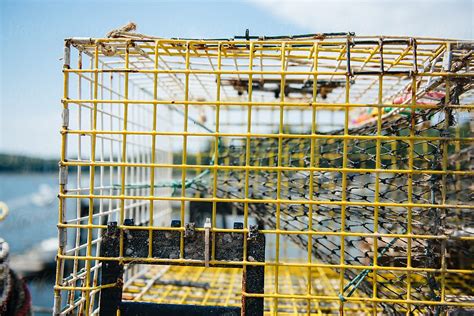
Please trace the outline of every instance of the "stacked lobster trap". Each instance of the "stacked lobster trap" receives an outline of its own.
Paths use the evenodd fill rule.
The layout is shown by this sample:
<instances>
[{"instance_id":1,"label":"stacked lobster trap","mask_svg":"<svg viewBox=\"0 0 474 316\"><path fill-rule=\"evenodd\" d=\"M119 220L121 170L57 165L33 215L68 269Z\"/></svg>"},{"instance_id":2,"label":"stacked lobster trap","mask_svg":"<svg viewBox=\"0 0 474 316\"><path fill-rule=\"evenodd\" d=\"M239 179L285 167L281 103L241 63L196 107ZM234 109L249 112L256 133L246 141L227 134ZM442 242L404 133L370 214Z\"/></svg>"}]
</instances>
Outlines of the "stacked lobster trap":
<instances>
[{"instance_id":1,"label":"stacked lobster trap","mask_svg":"<svg viewBox=\"0 0 474 316\"><path fill-rule=\"evenodd\" d=\"M454 314L474 310L473 205L473 70L473 42L438 39L394 37L360 37L350 33L312 34L289 37L236 37L232 39L165 39L119 30L102 39L74 38L65 41L62 146L60 169L59 246L55 295L55 314L133 315L138 314L226 315L417 314Z\"/></svg>"}]
</instances>

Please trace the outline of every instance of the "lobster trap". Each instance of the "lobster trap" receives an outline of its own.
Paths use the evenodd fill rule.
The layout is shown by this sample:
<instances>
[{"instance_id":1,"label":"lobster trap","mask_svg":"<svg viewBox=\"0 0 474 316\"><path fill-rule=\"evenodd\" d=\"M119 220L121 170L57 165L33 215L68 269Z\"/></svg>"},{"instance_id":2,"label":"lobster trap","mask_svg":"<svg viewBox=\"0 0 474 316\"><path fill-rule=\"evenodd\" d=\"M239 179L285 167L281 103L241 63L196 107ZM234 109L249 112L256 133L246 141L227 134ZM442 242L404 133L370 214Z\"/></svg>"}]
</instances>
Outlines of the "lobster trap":
<instances>
[{"instance_id":1,"label":"lobster trap","mask_svg":"<svg viewBox=\"0 0 474 316\"><path fill-rule=\"evenodd\" d=\"M474 310L473 144L473 42L438 39L394 37L360 37L350 33L312 34L288 37L255 37L248 34L230 39L164 39L121 30L104 39L74 38L65 40L62 145L60 168L59 246L55 292L55 314L134 315L138 314L189 315L282 315L455 314Z\"/></svg>"}]
</instances>

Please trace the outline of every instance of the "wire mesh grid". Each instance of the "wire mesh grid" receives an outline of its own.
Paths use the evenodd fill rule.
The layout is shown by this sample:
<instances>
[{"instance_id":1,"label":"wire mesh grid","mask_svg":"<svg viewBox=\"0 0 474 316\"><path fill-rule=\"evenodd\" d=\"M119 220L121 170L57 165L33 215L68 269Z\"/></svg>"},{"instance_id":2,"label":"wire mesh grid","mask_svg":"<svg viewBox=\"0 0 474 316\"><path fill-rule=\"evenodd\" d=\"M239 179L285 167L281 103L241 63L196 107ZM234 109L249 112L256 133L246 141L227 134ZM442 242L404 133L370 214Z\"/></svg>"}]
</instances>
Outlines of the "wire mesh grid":
<instances>
[{"instance_id":1,"label":"wire mesh grid","mask_svg":"<svg viewBox=\"0 0 474 316\"><path fill-rule=\"evenodd\" d=\"M123 34L117 38L66 40L65 51L62 145L60 168L59 247L55 296L55 313L99 313L99 292L118 284L100 284L102 262L113 260L125 265L124 300L238 306L242 297L263 297L267 314L394 314L440 313L474 308L472 285L473 278L472 153L472 43L439 39L358 37L351 34L333 34L296 38L267 38L220 40L193 40L165 39ZM224 263L237 266L265 265L265 293L259 294L243 292L239 269L143 265L134 262L171 265L204 264L203 260L191 260L184 258L185 222L198 221L196 231L203 231L200 215L211 218L211 233L250 233L249 224L256 224L267 239L265 262L259 263L244 255L243 260ZM180 253L166 259L153 256L153 231L179 231ZM101 239L108 222L117 222L121 232L118 257L101 257ZM131 258L124 244L124 230L148 229L149 241L143 245L146 255ZM212 238L210 264L218 264L215 242ZM228 228L231 221L243 221L243 229ZM180 219L179 227L170 228L171 219ZM242 250L247 253L245 237Z\"/></svg>"},{"instance_id":2,"label":"wire mesh grid","mask_svg":"<svg viewBox=\"0 0 474 316\"><path fill-rule=\"evenodd\" d=\"M231 306L237 307L241 305L241 289L242 275L240 269L223 268L207 269L203 267L176 267L150 267L142 274L135 275L125 287L125 299L129 300L156 303L168 302L178 304L216 305ZM289 315L306 314L308 309L311 311L310 315L338 314L339 310L338 304L330 301L302 300L291 298L282 298L279 303L278 311L274 311L271 298L266 298L266 303L268 307L267 316L278 312L279 315ZM302 267L284 267L280 267L279 278L280 292L288 294L302 293L306 291L307 277L307 269ZM313 294L320 296L337 296L337 273L321 268L311 268ZM368 314L372 312L372 308L362 302L350 302L345 307L345 311L354 314ZM266 287L271 287L274 282L274 267L269 267L266 281Z\"/></svg>"}]
</instances>

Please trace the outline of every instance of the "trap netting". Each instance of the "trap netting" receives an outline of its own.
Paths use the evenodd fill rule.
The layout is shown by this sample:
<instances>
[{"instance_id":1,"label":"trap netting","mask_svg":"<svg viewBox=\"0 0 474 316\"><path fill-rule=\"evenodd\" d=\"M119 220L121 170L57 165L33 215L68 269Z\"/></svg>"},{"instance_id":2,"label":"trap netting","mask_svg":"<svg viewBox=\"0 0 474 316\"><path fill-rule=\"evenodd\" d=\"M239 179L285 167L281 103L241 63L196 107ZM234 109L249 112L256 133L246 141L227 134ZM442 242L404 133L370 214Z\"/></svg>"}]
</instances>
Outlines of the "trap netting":
<instances>
[{"instance_id":1,"label":"trap netting","mask_svg":"<svg viewBox=\"0 0 474 316\"><path fill-rule=\"evenodd\" d=\"M297 314L439 314L474 309L472 285L474 276L472 195L473 155L472 115L473 101L472 42L437 39L359 37L350 33L314 34L292 37L236 37L232 39L163 39L120 30L103 39L78 38L66 40L63 138L60 171L59 251L55 300L55 313L105 314L104 308L125 314L128 301L229 307L229 313L284 315ZM263 243L263 257L254 255L256 239ZM262 309L249 311L247 301ZM258 270L254 281L247 278Z\"/></svg>"},{"instance_id":2,"label":"trap netting","mask_svg":"<svg viewBox=\"0 0 474 316\"><path fill-rule=\"evenodd\" d=\"M378 150L375 140L353 139L343 148L343 130L332 131L332 139L285 139L280 142L275 138L251 139L249 152L241 141L223 148L220 157L230 160L230 165L240 166L245 159L246 152L250 154L249 164L268 168L250 173L247 180L240 174L231 171L228 175L218 178L217 196L233 199L243 199L246 185L248 197L260 201L248 204L248 212L257 218L262 227L284 231L312 231L312 235L289 233L289 238L302 249L310 249L314 257L331 265L361 266L404 267L410 266L416 268L407 276L399 274L403 269L393 271L389 268L378 272L376 281L371 270L344 270L345 284L340 297L351 296L357 288L372 297L375 290L379 298L403 301L410 290L411 299L417 301L439 301L446 284L436 269L472 269L472 242L459 240L455 236L472 236L473 217L471 209L456 205L472 203L472 178L461 174L442 175L438 172L425 172L442 170L443 150L449 153L445 166L453 170L456 164L466 170L473 171L473 145L465 144L456 152L441 144L437 137L455 137L455 117L453 111L423 110L406 116L391 117L382 121L380 135L402 139L401 135L409 135L410 121L415 123L415 134L424 139L415 143L413 153L409 154L410 144L396 139L382 142ZM377 127L376 122L348 130L350 135L377 135ZM464 281L463 295L468 299L474 294L470 285L473 276L460 276ZM384 312L394 314L402 310L398 304L382 302ZM273 166L284 165L288 167L278 175L271 171ZM410 311L426 312L427 306L420 305L411 307ZM236 203L235 207L243 213L244 203ZM440 200L453 207L439 207ZM268 201L285 200L280 206ZM466 123L460 130L471 133ZM460 297L453 296L446 300L457 301ZM280 159L278 153L279 145L283 152ZM352 169L344 175L339 170ZM378 233L382 237L374 238L373 232ZM412 234L421 238L407 239ZM373 169L378 169L378 176L373 174ZM341 198L348 202L340 206ZM413 205L405 207L402 203ZM341 238L340 230L345 232Z\"/></svg>"}]
</instances>

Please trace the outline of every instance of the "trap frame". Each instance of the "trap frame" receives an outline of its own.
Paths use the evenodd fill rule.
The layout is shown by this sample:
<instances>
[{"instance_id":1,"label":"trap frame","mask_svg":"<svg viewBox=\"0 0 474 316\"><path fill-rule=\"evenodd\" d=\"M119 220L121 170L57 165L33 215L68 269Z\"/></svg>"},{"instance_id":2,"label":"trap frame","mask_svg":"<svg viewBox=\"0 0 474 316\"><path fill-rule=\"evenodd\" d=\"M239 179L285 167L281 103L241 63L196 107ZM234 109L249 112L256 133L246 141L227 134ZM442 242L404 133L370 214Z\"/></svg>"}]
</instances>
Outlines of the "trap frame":
<instances>
[{"instance_id":1,"label":"trap frame","mask_svg":"<svg viewBox=\"0 0 474 316\"><path fill-rule=\"evenodd\" d=\"M197 314L219 312L250 315L320 314L437 314L474 309L473 293L472 136L472 42L423 38L355 36L351 33L313 34L289 37L236 37L232 39L164 39L119 30L102 39L74 38L65 40L62 145L60 168L59 246L55 295L55 314L126 314L140 308L183 312L180 306L192 306Z\"/></svg>"}]
</instances>

